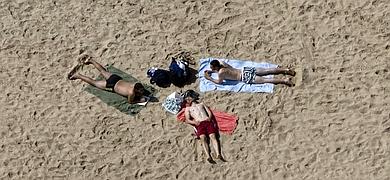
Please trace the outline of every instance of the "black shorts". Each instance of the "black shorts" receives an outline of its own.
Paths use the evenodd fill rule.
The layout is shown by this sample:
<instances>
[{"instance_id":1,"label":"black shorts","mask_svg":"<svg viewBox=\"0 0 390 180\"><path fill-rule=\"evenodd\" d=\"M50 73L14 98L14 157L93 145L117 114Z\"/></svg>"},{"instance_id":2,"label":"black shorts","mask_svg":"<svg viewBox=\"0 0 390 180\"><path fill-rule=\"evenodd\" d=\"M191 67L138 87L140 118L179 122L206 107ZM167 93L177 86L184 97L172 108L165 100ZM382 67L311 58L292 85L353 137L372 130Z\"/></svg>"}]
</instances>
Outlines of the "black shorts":
<instances>
[{"instance_id":1,"label":"black shorts","mask_svg":"<svg viewBox=\"0 0 390 180\"><path fill-rule=\"evenodd\" d=\"M113 92L114 90L114 88L116 84L119 80L121 80L123 79L119 76L115 74L112 74L106 81L106 88L111 88Z\"/></svg>"}]
</instances>

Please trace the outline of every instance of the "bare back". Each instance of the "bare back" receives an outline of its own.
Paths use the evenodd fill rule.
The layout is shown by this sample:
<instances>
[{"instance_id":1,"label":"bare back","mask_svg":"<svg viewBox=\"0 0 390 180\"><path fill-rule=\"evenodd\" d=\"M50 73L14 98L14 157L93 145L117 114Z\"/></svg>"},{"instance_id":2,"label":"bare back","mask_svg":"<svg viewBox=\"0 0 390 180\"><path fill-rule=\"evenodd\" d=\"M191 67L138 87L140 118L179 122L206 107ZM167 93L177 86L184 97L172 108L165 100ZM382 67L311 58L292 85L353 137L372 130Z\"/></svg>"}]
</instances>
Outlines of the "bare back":
<instances>
[{"instance_id":1,"label":"bare back","mask_svg":"<svg viewBox=\"0 0 390 180\"><path fill-rule=\"evenodd\" d=\"M233 68L233 67L223 61L219 61L222 66L218 73L220 79L233 80L241 80L241 73L242 73L240 69Z\"/></svg>"},{"instance_id":2,"label":"bare back","mask_svg":"<svg viewBox=\"0 0 390 180\"><path fill-rule=\"evenodd\" d=\"M123 80L119 80L115 86L114 89L115 92L123 96L129 97L127 96L131 95L134 95L134 84Z\"/></svg>"},{"instance_id":3,"label":"bare back","mask_svg":"<svg viewBox=\"0 0 390 180\"><path fill-rule=\"evenodd\" d=\"M208 109L206 109L207 107L202 104L197 104L193 103L191 107L189 107L189 113L192 118L196 121L199 122L203 121L208 120L209 116L207 112Z\"/></svg>"},{"instance_id":4,"label":"bare back","mask_svg":"<svg viewBox=\"0 0 390 180\"><path fill-rule=\"evenodd\" d=\"M218 73L219 74L219 78L221 79L232 80L241 80L241 70L230 67L224 67L220 69Z\"/></svg>"}]
</instances>

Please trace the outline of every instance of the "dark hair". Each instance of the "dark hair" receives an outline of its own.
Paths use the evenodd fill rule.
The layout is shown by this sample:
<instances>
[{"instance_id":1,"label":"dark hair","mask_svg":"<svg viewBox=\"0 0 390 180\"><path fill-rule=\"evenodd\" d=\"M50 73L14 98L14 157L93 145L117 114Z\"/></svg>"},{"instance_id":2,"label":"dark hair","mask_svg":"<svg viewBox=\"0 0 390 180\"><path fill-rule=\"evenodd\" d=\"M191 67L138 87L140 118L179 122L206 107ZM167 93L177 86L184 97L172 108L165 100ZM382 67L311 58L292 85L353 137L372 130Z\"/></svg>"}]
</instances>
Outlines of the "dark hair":
<instances>
[{"instance_id":1,"label":"dark hair","mask_svg":"<svg viewBox=\"0 0 390 180\"><path fill-rule=\"evenodd\" d=\"M134 85L134 89L141 90L139 89L144 89L144 87L141 83L137 83Z\"/></svg>"},{"instance_id":2,"label":"dark hair","mask_svg":"<svg viewBox=\"0 0 390 180\"><path fill-rule=\"evenodd\" d=\"M210 62L210 66L211 65L218 68L222 67L222 66L218 60L213 60Z\"/></svg>"},{"instance_id":3,"label":"dark hair","mask_svg":"<svg viewBox=\"0 0 390 180\"><path fill-rule=\"evenodd\" d=\"M193 90L188 90L184 92L183 97L185 98L190 97L194 99L195 101L199 99L199 94Z\"/></svg>"}]
</instances>

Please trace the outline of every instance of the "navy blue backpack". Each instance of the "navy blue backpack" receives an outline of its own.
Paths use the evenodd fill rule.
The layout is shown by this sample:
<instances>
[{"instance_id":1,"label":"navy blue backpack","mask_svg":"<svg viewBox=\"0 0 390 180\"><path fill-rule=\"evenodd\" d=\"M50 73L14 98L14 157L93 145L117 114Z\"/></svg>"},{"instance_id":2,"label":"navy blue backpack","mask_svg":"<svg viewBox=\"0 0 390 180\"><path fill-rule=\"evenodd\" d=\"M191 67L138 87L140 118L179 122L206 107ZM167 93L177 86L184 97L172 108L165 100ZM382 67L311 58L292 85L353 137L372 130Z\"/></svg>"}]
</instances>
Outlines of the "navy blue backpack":
<instances>
[{"instance_id":1,"label":"navy blue backpack","mask_svg":"<svg viewBox=\"0 0 390 180\"><path fill-rule=\"evenodd\" d=\"M173 58L172 59L170 66L169 65L169 70L171 74L171 81L174 85L179 87L183 87L188 80L188 63L185 62L180 60L175 60L177 59Z\"/></svg>"},{"instance_id":2,"label":"navy blue backpack","mask_svg":"<svg viewBox=\"0 0 390 180\"><path fill-rule=\"evenodd\" d=\"M160 87L168 87L170 86L172 82L171 81L171 75L169 71L161 69L149 69L147 73L147 74L150 78L150 82L151 84L155 84Z\"/></svg>"}]
</instances>

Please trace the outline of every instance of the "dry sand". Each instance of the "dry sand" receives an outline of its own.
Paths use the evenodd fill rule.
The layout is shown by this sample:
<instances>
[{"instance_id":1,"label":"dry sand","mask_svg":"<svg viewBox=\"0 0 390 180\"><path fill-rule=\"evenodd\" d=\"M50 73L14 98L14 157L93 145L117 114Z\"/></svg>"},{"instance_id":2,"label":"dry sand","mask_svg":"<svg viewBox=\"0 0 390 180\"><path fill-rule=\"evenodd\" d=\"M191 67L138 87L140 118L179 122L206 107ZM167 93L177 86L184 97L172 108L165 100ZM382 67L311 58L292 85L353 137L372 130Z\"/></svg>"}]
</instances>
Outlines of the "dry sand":
<instances>
[{"instance_id":1,"label":"dry sand","mask_svg":"<svg viewBox=\"0 0 390 180\"><path fill-rule=\"evenodd\" d=\"M0 80L1 84L0 163L0 179L285 179L390 179L390 23L390 0L327 0L255 1L180 1L72 0L1 0L0 5ZM205 162L200 148L191 136L191 127L176 122L173 116L164 112L159 103L150 104L134 118L122 113L82 90L86 86L78 81L68 81L65 76L81 54L90 54L104 64L111 63L147 83L145 72L149 66L167 67L168 63L166 57L181 50L193 51L195 58L212 57L243 59L268 62L295 67L299 73L295 80L299 84L293 88L277 86L274 94L232 94L221 92L202 93L202 99L212 107L238 115L240 119L236 132L231 136L221 136L223 152L228 162L211 165ZM171 87L167 89L158 89L160 100L179 88ZM95 77L99 72L88 66L82 73ZM197 82L182 89L197 88Z\"/></svg>"}]
</instances>

